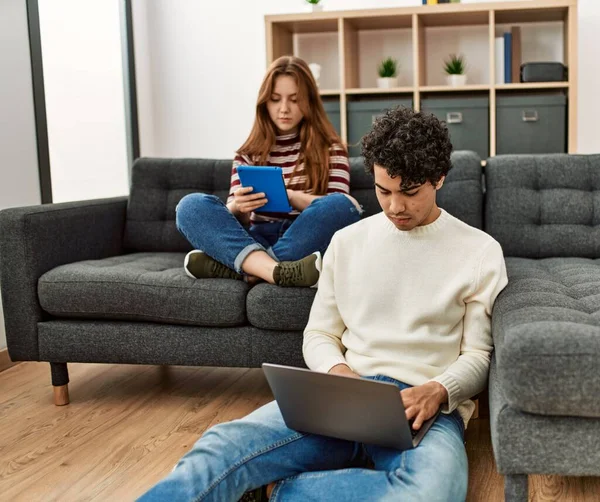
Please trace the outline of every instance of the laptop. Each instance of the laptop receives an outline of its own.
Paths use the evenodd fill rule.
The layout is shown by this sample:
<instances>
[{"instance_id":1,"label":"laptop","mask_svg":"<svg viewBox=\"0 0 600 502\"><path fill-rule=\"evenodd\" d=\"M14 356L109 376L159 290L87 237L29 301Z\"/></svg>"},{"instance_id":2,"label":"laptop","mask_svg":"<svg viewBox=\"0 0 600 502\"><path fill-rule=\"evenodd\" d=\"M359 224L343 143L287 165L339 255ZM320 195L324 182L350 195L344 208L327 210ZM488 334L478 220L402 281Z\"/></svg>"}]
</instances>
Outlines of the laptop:
<instances>
[{"instance_id":1,"label":"laptop","mask_svg":"<svg viewBox=\"0 0 600 502\"><path fill-rule=\"evenodd\" d=\"M266 363L262 363L262 368L280 409L287 428L298 431L403 450L411 449L418 445L437 417L441 410L424 423L417 432L412 429L406 417L405 411L398 387L392 383L320 373L305 369Z\"/></svg>"}]
</instances>

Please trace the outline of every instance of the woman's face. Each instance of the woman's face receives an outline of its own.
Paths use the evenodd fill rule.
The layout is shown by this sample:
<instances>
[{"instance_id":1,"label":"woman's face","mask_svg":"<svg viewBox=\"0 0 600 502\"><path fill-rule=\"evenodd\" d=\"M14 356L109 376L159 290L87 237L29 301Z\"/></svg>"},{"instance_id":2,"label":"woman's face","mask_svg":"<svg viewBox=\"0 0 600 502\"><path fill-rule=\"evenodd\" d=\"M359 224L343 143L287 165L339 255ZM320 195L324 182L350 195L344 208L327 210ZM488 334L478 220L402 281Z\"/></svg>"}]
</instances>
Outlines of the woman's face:
<instances>
[{"instance_id":1,"label":"woman's face","mask_svg":"<svg viewBox=\"0 0 600 502\"><path fill-rule=\"evenodd\" d=\"M298 86L295 79L291 76L287 75L279 75L275 80L272 93L267 103L267 109L270 117L280 135L295 133L298 129L298 125L304 117L298 105L297 100Z\"/></svg>"}]
</instances>

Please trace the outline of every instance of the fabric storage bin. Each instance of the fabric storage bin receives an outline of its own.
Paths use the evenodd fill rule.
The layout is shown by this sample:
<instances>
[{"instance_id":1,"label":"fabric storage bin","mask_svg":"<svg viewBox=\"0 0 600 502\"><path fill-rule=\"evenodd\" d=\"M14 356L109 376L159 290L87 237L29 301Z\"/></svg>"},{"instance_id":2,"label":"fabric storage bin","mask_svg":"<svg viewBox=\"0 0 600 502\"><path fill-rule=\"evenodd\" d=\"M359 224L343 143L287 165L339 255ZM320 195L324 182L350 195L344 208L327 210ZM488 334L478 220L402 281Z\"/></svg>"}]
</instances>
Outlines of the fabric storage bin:
<instances>
[{"instance_id":1,"label":"fabric storage bin","mask_svg":"<svg viewBox=\"0 0 600 502\"><path fill-rule=\"evenodd\" d=\"M334 127L337 133L341 136L341 124L340 105L340 101L338 97L331 99L324 97L322 99L325 111L330 121Z\"/></svg>"},{"instance_id":2,"label":"fabric storage bin","mask_svg":"<svg viewBox=\"0 0 600 502\"><path fill-rule=\"evenodd\" d=\"M399 106L403 106L412 108L412 99L408 98L383 98L370 97L366 98L355 98L347 103L348 139L349 156L361 156L361 150L360 142L362 138L371 128L373 122L387 110Z\"/></svg>"},{"instance_id":3,"label":"fabric storage bin","mask_svg":"<svg viewBox=\"0 0 600 502\"><path fill-rule=\"evenodd\" d=\"M541 95L510 95L497 97L497 154L530 154L553 153L566 153L566 96L562 94Z\"/></svg>"},{"instance_id":4,"label":"fabric storage bin","mask_svg":"<svg viewBox=\"0 0 600 502\"><path fill-rule=\"evenodd\" d=\"M450 97L440 98L426 97L421 100L421 110L435 115L441 120L446 122L454 150L466 150L475 151L482 159L489 158L489 97Z\"/></svg>"}]
</instances>

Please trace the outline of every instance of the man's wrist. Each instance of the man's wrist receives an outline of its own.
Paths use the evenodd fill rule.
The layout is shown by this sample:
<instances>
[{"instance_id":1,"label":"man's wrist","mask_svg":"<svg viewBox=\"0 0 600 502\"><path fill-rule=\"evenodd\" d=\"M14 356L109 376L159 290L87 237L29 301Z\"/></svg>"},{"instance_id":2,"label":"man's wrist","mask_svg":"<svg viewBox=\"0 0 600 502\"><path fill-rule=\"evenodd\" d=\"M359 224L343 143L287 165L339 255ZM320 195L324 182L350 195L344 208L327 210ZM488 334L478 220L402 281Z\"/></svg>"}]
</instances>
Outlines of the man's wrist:
<instances>
[{"instance_id":1,"label":"man's wrist","mask_svg":"<svg viewBox=\"0 0 600 502\"><path fill-rule=\"evenodd\" d=\"M344 375L355 375L355 374L352 370L347 364L343 363L339 363L334 366L328 371L329 374Z\"/></svg>"},{"instance_id":2,"label":"man's wrist","mask_svg":"<svg viewBox=\"0 0 600 502\"><path fill-rule=\"evenodd\" d=\"M440 383L436 381L430 381L429 383L435 390L436 395L438 398L440 404L444 404L448 402L448 392L446 388Z\"/></svg>"}]
</instances>

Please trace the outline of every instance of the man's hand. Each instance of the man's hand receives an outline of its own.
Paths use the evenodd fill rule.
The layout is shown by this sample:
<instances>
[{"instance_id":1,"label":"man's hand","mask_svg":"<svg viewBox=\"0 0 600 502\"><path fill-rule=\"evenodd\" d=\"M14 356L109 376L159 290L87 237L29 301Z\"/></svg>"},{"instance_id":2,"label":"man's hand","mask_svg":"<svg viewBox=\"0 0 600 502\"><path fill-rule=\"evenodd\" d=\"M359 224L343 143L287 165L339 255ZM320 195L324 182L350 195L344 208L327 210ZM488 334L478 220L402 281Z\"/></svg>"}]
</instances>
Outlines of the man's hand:
<instances>
[{"instance_id":1,"label":"man's hand","mask_svg":"<svg viewBox=\"0 0 600 502\"><path fill-rule=\"evenodd\" d=\"M408 420L415 419L411 427L417 431L427 419L431 418L442 404L447 402L448 396L446 388L438 382L431 381L422 385L402 390L401 395Z\"/></svg>"},{"instance_id":2,"label":"man's hand","mask_svg":"<svg viewBox=\"0 0 600 502\"><path fill-rule=\"evenodd\" d=\"M331 374L355 378L362 378L358 374L352 371L348 365L342 363L334 366L330 369L328 373Z\"/></svg>"}]
</instances>

